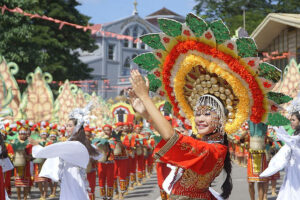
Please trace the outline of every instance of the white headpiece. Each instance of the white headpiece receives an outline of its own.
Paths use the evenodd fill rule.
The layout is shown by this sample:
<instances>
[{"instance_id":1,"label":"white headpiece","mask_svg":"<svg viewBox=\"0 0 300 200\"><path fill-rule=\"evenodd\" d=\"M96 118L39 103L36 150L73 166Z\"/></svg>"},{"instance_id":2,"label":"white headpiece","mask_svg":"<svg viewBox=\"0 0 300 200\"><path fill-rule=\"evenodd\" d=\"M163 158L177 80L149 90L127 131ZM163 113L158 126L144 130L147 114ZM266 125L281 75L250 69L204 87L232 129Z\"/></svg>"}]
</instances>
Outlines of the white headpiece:
<instances>
[{"instance_id":1,"label":"white headpiece","mask_svg":"<svg viewBox=\"0 0 300 200\"><path fill-rule=\"evenodd\" d=\"M291 103L287 108L287 111L291 114L294 112L300 112L300 100L299 93L298 95Z\"/></svg>"},{"instance_id":2,"label":"white headpiece","mask_svg":"<svg viewBox=\"0 0 300 200\"><path fill-rule=\"evenodd\" d=\"M84 125L84 123L88 122L89 120L89 114L90 112L93 107L93 103L91 100L86 106L85 108L75 108L69 115L69 119L75 119L77 120L77 124L73 131L71 136L70 139L80 128L80 127Z\"/></svg>"},{"instance_id":3,"label":"white headpiece","mask_svg":"<svg viewBox=\"0 0 300 200\"><path fill-rule=\"evenodd\" d=\"M201 106L207 106L211 107L214 112L218 115L219 119L220 126L219 126L221 134L224 134L224 126L226 121L226 117L224 107L222 103L219 99L212 95L206 94L208 95L205 95L201 96L197 102L196 107L195 105L194 110L195 108L194 113L198 107Z\"/></svg>"}]
</instances>

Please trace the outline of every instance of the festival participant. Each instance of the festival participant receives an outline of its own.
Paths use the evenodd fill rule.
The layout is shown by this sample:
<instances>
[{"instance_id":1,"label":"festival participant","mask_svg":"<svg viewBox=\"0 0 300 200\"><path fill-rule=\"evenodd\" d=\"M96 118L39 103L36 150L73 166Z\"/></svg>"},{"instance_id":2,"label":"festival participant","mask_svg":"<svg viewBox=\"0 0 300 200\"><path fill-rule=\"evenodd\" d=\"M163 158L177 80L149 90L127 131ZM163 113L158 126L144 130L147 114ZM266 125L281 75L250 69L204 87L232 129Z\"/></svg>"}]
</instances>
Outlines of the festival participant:
<instances>
[{"instance_id":1,"label":"festival participant","mask_svg":"<svg viewBox=\"0 0 300 200\"><path fill-rule=\"evenodd\" d=\"M55 125L51 127L51 129L49 133L49 140L47 144L45 145L48 146L56 143L59 141L57 140L58 134L57 125ZM51 180L50 179L49 183L51 191L51 193L49 197L50 198L54 198L56 197L56 193L58 182L55 182Z\"/></svg>"},{"instance_id":2,"label":"festival participant","mask_svg":"<svg viewBox=\"0 0 300 200\"><path fill-rule=\"evenodd\" d=\"M113 142L112 133L112 126L108 124L107 124L102 127L104 135L106 136L104 137L99 140L97 145L100 151L101 153L102 151L103 157L99 160L98 161L98 175L100 191L100 195L103 200L112 200L113 196L114 182L114 170L115 164L114 160L113 145L110 143Z\"/></svg>"},{"instance_id":3,"label":"festival participant","mask_svg":"<svg viewBox=\"0 0 300 200\"><path fill-rule=\"evenodd\" d=\"M257 183L258 196L259 200L263 200L265 195L265 189L268 179L268 178L258 176L267 168L266 147L266 142L265 144L267 129L267 125L262 123L256 124L252 123L254 122L249 121L248 124L250 133L249 154L247 168L247 176L249 187L249 192L251 200L255 200L255 183Z\"/></svg>"},{"instance_id":4,"label":"festival participant","mask_svg":"<svg viewBox=\"0 0 300 200\"><path fill-rule=\"evenodd\" d=\"M127 147L123 144L125 136L123 133L123 128L124 124L123 122L120 122L116 123L116 130L117 132L112 136L115 138L116 144L114 149L115 167L115 182L116 180L115 189L116 194L115 198L123 199L127 189L126 184L126 180L128 172L128 156L126 148ZM118 192L118 188L120 189L120 193Z\"/></svg>"},{"instance_id":5,"label":"festival participant","mask_svg":"<svg viewBox=\"0 0 300 200\"><path fill-rule=\"evenodd\" d=\"M11 171L14 167L11 162L10 159L9 154L10 154L8 149L7 148L5 140L5 136L4 138L3 135L6 131L4 126L2 130L1 128L0 141L0 199L2 200L9 200L9 197L6 191L7 185L7 181L5 178L5 174L6 176L8 172L12 172ZM10 176L9 178L9 183L10 181Z\"/></svg>"},{"instance_id":6,"label":"festival participant","mask_svg":"<svg viewBox=\"0 0 300 200\"><path fill-rule=\"evenodd\" d=\"M189 13L184 24L173 20L165 19L159 19L160 28L164 33L141 36L142 41L154 49L153 53L141 54L132 60L140 67L148 71L149 83L148 78L144 79L137 70L132 70L130 80L132 88L129 92L133 108L146 119L151 121L153 126L163 138L155 149L155 158L168 163L172 168L171 172L163 184L163 188L170 194L170 199L203 199L228 198L232 190L231 177L231 164L226 133L231 134L237 131L248 118L257 124L264 122L273 125L279 117L281 124L287 124L286 119L278 111L277 101L282 95L275 93L269 94L270 91L280 79L281 71L275 67L266 63L260 62L254 40L250 38L239 38L231 41L228 29L220 20L207 24L203 19ZM178 133L168 122L157 108L150 98L148 89L159 94L167 99L165 105L166 109L172 109L174 115L184 123L191 125L193 129L193 137ZM223 168L227 175L222 187L221 198L210 186L212 182ZM270 115L267 111L273 111Z\"/></svg>"},{"instance_id":7,"label":"festival participant","mask_svg":"<svg viewBox=\"0 0 300 200\"><path fill-rule=\"evenodd\" d=\"M264 172L259 175L262 177L267 177L271 176L275 174L279 171L283 169L285 170L285 177L278 194L277 199L285 199L294 200L299 199L300 186L300 178L299 174L300 162L300 133L300 119L299 108L300 102L296 100L292 109L291 119L290 120L292 129L296 131L294 133L291 137L283 127L278 128L274 128L277 134L278 139L284 142L285 144L271 160L267 168Z\"/></svg>"},{"instance_id":8,"label":"festival participant","mask_svg":"<svg viewBox=\"0 0 300 200\"><path fill-rule=\"evenodd\" d=\"M21 188L24 188L23 195L25 200L27 199L27 197L29 190L31 180L30 165L31 156L30 153L30 147L27 138L27 130L28 128L22 124L23 123L18 122L19 127L18 132L18 137L12 141L11 140L11 144L15 153L13 161L13 163L15 167L15 186L17 190L17 194L18 200L21 200Z\"/></svg>"},{"instance_id":9,"label":"festival participant","mask_svg":"<svg viewBox=\"0 0 300 200\"><path fill-rule=\"evenodd\" d=\"M8 156L11 162L13 161L14 153L12 145L7 140L7 136L9 129L9 123L8 123L4 125L3 129L0 130L7 150ZM5 188L7 193L9 197L12 195L11 186L11 181L12 171L14 170L9 170L4 173L4 177L5 181L4 180L5 186Z\"/></svg>"},{"instance_id":10,"label":"festival participant","mask_svg":"<svg viewBox=\"0 0 300 200\"><path fill-rule=\"evenodd\" d=\"M87 179L89 183L90 190L89 192L89 196L90 200L94 200L95 198L95 192L96 182L97 164L97 160L95 160L91 157L88 164L86 171L87 175ZM93 131L87 124L84 129L87 141L88 140L92 145L92 141L93 137L92 132Z\"/></svg>"},{"instance_id":11,"label":"festival participant","mask_svg":"<svg viewBox=\"0 0 300 200\"><path fill-rule=\"evenodd\" d=\"M33 160L34 166L34 182L37 183L39 189L41 194L40 200L45 200L47 195L49 179L45 177L40 177L39 174L45 161L46 160L41 158L37 158ZM48 129L44 128L43 127L40 131L40 136L39 145L43 147L45 147L48 142Z\"/></svg>"},{"instance_id":12,"label":"festival participant","mask_svg":"<svg viewBox=\"0 0 300 200\"><path fill-rule=\"evenodd\" d=\"M58 143L45 147L39 146L37 142L32 140L31 142L34 146L33 155L36 158L48 158L44 164L40 176L48 177L55 181L61 180L60 200L89 200L88 192L89 188L85 170L91 157L98 160L99 153L97 151L86 138L83 125L92 105L90 103L83 109L75 109L70 115L70 119L68 123L67 129L72 133L68 141Z\"/></svg>"},{"instance_id":13,"label":"festival participant","mask_svg":"<svg viewBox=\"0 0 300 200\"><path fill-rule=\"evenodd\" d=\"M136 155L137 165L137 183L140 187L143 177L143 171L144 165L143 167L144 161L144 148L143 139L141 134L142 128L142 126L138 125L136 125L134 131L136 135L137 140L136 145L136 151L137 157Z\"/></svg>"},{"instance_id":14,"label":"festival participant","mask_svg":"<svg viewBox=\"0 0 300 200\"><path fill-rule=\"evenodd\" d=\"M269 127L268 130L267 134L269 145L270 143L270 147L267 153L268 155L268 163L269 163L272 157L279 151L282 146L281 142L277 138L275 130L271 127ZM277 182L280 178L280 173L279 171L273 175L269 177L269 181L271 181L271 193L273 197L277 196L276 188ZM268 188L268 184L266 184L266 190L265 195L267 194Z\"/></svg>"}]
</instances>

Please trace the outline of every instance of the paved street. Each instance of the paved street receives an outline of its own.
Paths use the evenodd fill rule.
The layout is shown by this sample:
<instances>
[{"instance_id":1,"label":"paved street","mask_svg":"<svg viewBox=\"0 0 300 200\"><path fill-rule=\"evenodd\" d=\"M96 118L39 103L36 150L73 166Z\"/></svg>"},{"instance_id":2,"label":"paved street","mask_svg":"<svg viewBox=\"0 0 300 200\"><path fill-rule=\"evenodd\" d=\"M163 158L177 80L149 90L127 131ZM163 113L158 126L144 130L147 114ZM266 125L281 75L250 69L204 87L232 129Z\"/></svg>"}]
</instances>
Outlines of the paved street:
<instances>
[{"instance_id":1,"label":"paved street","mask_svg":"<svg viewBox=\"0 0 300 200\"><path fill-rule=\"evenodd\" d=\"M247 169L233 164L233 172L232 176L233 180L233 189L232 194L229 199L232 200L250 200L248 192L248 184L246 179ZM159 200L159 191L156 180L156 174L153 174L143 185L135 188L135 190L129 192L125 199L136 200ZM221 173L220 175L212 185L214 189L220 192L220 187L223 182L224 178L224 174ZM39 193L37 188L32 188L32 200L39 200ZM282 182L283 174L281 172L281 180L277 184L277 191L278 191ZM96 189L96 199L100 200L99 193L99 186ZM268 200L275 200L277 197L271 197L270 189L268 195ZM16 193L14 189L13 195L11 199L16 200ZM58 198L52 198L52 200L58 200ZM59 195L59 190L58 193Z\"/></svg>"}]
</instances>

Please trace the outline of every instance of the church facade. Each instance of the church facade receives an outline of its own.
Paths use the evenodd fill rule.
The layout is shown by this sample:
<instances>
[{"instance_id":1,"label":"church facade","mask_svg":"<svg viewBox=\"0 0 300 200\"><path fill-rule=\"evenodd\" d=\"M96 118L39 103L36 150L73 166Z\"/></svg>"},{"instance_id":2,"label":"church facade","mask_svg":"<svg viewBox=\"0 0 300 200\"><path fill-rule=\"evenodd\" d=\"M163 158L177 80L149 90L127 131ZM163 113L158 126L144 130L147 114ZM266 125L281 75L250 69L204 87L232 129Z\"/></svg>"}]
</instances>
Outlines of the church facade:
<instances>
[{"instance_id":1,"label":"church facade","mask_svg":"<svg viewBox=\"0 0 300 200\"><path fill-rule=\"evenodd\" d=\"M183 22L185 18L165 8L160 10L149 15L144 19L139 16L136 9L131 16L113 22L102 24L102 31L107 32L130 36L135 39L132 41L124 39L118 39L115 37L109 37L101 35L99 32L91 36L95 38L98 49L91 53L85 52L80 52L80 60L85 63L94 70L91 74L96 84L89 85L89 88L83 88L85 91L90 93L94 91L105 99L113 98L120 94L124 89L130 86L129 77L131 69L134 69L138 67L131 61L134 57L142 53L150 52L150 47L140 42L135 42L136 39L145 34L160 32L160 30L157 24L157 19L162 17L175 19ZM146 75L146 71L140 70L142 74Z\"/></svg>"}]
</instances>

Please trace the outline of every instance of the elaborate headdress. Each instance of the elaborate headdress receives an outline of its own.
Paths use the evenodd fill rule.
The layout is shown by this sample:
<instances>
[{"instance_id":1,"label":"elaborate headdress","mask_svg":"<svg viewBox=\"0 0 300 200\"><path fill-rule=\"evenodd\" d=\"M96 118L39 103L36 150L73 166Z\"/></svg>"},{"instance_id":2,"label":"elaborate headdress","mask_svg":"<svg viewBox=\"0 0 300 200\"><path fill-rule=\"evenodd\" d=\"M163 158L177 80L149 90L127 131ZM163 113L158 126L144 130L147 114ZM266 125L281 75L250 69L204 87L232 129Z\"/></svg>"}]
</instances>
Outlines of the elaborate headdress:
<instances>
[{"instance_id":1,"label":"elaborate headdress","mask_svg":"<svg viewBox=\"0 0 300 200\"><path fill-rule=\"evenodd\" d=\"M150 83L150 90L157 93L161 96L165 97L167 101L165 105L171 107L174 115L185 123L191 125L194 121L194 109L199 102L199 98L205 94L209 94L221 100L223 105L229 112L225 125L225 132L232 133L238 130L245 121L250 118L255 123L263 122L273 125L280 125L288 123L287 119L278 113L279 108L277 104L282 102L283 95L278 93L270 92L276 82L280 80L281 75L281 71L275 67L265 62L261 62L259 57L257 57L257 48L255 42L250 38L245 38L231 39L229 31L225 24L220 20L209 23L198 17L192 14L188 14L185 23L181 23L170 19L158 19L158 23L163 33L153 34L148 34L141 37L142 42L148 45L154 49L152 53L148 53L142 54L134 58L134 62L144 69L150 72L148 76Z\"/></svg>"}]
</instances>

